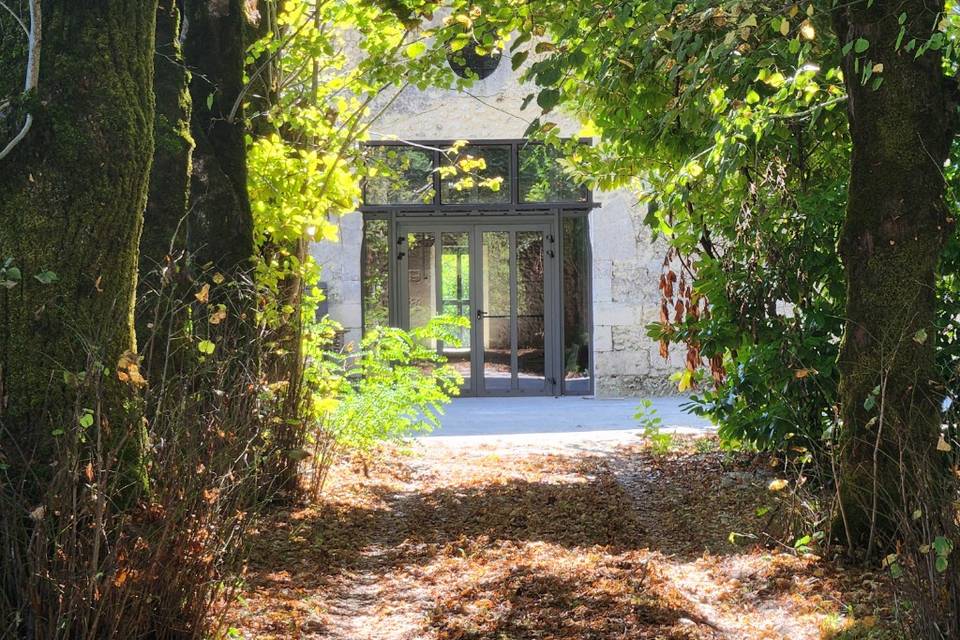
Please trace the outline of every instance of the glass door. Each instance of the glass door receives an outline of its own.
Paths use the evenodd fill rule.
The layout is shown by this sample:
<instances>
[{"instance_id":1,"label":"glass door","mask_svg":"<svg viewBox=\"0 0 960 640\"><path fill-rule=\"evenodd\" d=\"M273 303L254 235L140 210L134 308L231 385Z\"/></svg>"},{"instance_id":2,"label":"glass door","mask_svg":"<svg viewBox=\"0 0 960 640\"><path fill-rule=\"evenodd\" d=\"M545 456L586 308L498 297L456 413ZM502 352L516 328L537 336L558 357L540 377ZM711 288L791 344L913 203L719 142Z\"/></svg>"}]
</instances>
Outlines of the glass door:
<instances>
[{"instance_id":1,"label":"glass door","mask_svg":"<svg viewBox=\"0 0 960 640\"><path fill-rule=\"evenodd\" d=\"M480 393L491 395L542 395L555 393L556 379L553 375L553 342L555 318L546 312L553 306L552 260L556 257L548 225L508 225L498 226L478 225L476 231L478 249L476 331L478 347L475 351Z\"/></svg>"},{"instance_id":2,"label":"glass door","mask_svg":"<svg viewBox=\"0 0 960 640\"><path fill-rule=\"evenodd\" d=\"M425 325L432 318L440 314L468 318L471 326L460 330L458 344L431 343L464 378L463 393L477 395L548 395L560 392L555 372L558 313L549 313L556 303L555 244L549 224L465 224L409 223L398 228L399 293L401 326L408 328Z\"/></svg>"},{"instance_id":3,"label":"glass door","mask_svg":"<svg viewBox=\"0 0 960 640\"><path fill-rule=\"evenodd\" d=\"M458 330L458 343L435 342L431 343L464 378L462 393L473 392L473 317L471 269L472 255L472 231L468 228L433 225L427 228L419 226L401 226L399 230L398 251L401 309L401 325L406 328L422 326L438 315L456 316L468 319L472 326Z\"/></svg>"}]
</instances>

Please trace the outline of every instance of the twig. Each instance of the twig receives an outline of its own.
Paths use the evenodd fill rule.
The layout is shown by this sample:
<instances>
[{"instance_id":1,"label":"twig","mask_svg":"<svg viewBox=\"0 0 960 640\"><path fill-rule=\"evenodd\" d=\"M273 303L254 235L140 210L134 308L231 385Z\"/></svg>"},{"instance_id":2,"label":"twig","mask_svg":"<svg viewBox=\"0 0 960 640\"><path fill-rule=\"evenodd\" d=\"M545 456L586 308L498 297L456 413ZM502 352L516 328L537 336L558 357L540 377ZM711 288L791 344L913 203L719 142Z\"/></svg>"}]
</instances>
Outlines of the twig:
<instances>
[{"instance_id":1,"label":"twig","mask_svg":"<svg viewBox=\"0 0 960 640\"><path fill-rule=\"evenodd\" d=\"M30 31L20 17L4 2L0 0L0 6L8 12L19 25L24 32L24 33L29 39L30 35Z\"/></svg>"}]
</instances>

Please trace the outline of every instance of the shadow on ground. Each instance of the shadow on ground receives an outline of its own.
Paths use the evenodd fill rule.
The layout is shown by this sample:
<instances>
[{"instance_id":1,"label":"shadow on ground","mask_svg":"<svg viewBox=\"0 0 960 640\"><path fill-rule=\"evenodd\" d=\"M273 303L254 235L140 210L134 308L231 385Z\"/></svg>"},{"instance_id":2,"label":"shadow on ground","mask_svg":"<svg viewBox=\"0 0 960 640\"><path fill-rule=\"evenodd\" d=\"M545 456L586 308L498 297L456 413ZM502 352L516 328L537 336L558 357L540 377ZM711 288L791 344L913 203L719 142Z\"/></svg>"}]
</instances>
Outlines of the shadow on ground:
<instances>
[{"instance_id":1,"label":"shadow on ground","mask_svg":"<svg viewBox=\"0 0 960 640\"><path fill-rule=\"evenodd\" d=\"M762 472L714 454L690 454L680 458L652 458L627 450L607 457L562 456L503 456L476 452L437 455L421 460L389 455L374 466L370 478L350 468L337 469L322 505L274 514L250 541L254 549L244 607L236 624L256 638L313 638L375 640L596 640L618 638L806 638L818 622L809 614L801 624L792 620L794 601L808 602L810 610L835 608L841 597L819 577L794 575L805 566L789 555L780 559L746 551L726 540L733 526L744 532L761 524L755 513L766 481ZM740 619L765 627L763 634L746 633ZM825 604L812 596L819 591L832 600Z\"/></svg>"}]
</instances>

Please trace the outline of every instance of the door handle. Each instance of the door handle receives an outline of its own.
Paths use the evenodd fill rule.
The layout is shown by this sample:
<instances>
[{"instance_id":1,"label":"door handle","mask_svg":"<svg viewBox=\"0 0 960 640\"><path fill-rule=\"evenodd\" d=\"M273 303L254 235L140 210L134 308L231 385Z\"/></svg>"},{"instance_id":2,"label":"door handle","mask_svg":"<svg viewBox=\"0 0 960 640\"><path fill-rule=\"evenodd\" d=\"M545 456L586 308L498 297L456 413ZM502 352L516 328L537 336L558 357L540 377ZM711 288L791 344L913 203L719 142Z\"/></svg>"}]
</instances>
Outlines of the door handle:
<instances>
[{"instance_id":1,"label":"door handle","mask_svg":"<svg viewBox=\"0 0 960 640\"><path fill-rule=\"evenodd\" d=\"M476 319L479 320L483 318L488 314L481 309L477 309L476 314Z\"/></svg>"}]
</instances>

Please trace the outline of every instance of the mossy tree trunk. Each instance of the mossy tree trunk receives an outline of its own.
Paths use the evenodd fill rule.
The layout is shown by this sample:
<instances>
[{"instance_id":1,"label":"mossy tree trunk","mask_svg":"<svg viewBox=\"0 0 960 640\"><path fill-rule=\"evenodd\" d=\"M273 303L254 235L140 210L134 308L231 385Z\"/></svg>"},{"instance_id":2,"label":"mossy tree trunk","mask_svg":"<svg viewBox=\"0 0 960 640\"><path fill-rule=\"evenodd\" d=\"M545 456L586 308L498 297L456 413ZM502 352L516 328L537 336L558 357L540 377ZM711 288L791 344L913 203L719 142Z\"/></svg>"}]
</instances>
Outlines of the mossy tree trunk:
<instances>
[{"instance_id":1,"label":"mossy tree trunk","mask_svg":"<svg viewBox=\"0 0 960 640\"><path fill-rule=\"evenodd\" d=\"M184 54L191 73L190 90L193 107L191 131L196 143L190 192L191 215L188 245L199 265L211 263L224 272L248 269L254 252L252 215L247 190L246 148L243 109L235 106L244 87L244 65L246 50L247 6L244 0L184 0L185 35Z\"/></svg>"},{"instance_id":2,"label":"mossy tree trunk","mask_svg":"<svg viewBox=\"0 0 960 640\"><path fill-rule=\"evenodd\" d=\"M839 359L842 428L840 493L843 525L854 548L871 554L892 544L897 522L921 505L913 503L920 488L937 486L941 468L936 463L941 394L935 367L935 281L940 253L953 226L944 198L945 184L942 171L954 133L954 106L941 66L941 54L931 49L919 56L902 48L914 37L920 45L932 38L944 3L914 0L899 3L895 12L885 3L847 3L833 15L841 44L865 40L870 46L853 46L843 60L848 97L848 114L853 148L846 218L838 247L847 277L846 319ZM905 33L901 38L899 16L906 13ZM873 77L862 83L865 67L873 70Z\"/></svg>"},{"instance_id":3,"label":"mossy tree trunk","mask_svg":"<svg viewBox=\"0 0 960 640\"><path fill-rule=\"evenodd\" d=\"M153 148L154 2L139 0L101 0L95 3L53 0L43 3L43 36L39 88L33 129L8 157L0 162L0 256L11 259L22 275L20 284L0 292L0 394L2 398L0 448L27 496L38 496L54 453L55 433L74 417L74 391L68 385L69 374L85 370L91 351L105 368L102 393L98 402L100 426L108 440L125 442L120 460L124 473L139 477L143 436L136 389L118 379L115 367L124 352L135 350L133 315L137 277L138 249Z\"/></svg>"},{"instance_id":4,"label":"mossy tree trunk","mask_svg":"<svg viewBox=\"0 0 960 640\"><path fill-rule=\"evenodd\" d=\"M188 211L193 140L190 130L191 105L189 89L189 78L180 43L181 19L176 0L160 0L157 9L155 74L154 81L156 112L154 127L155 147L143 231L140 243L139 300L145 302L137 315L137 332L140 345L150 364L162 364L162 357L151 352L163 348L169 319L159 317L161 312L170 312L177 307L177 294L189 277L187 272L188 260L186 240L190 223ZM148 377L152 382L157 372L151 371Z\"/></svg>"}]
</instances>

